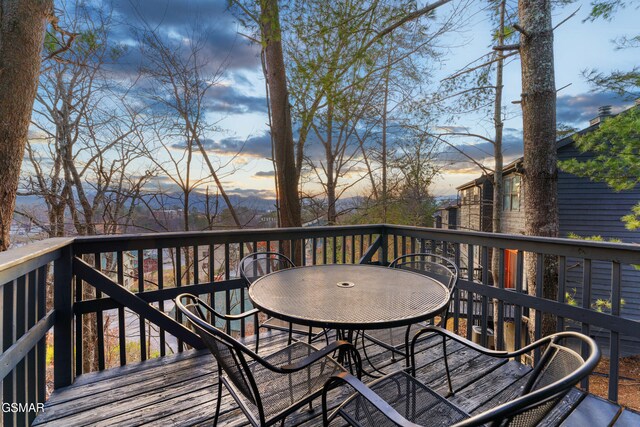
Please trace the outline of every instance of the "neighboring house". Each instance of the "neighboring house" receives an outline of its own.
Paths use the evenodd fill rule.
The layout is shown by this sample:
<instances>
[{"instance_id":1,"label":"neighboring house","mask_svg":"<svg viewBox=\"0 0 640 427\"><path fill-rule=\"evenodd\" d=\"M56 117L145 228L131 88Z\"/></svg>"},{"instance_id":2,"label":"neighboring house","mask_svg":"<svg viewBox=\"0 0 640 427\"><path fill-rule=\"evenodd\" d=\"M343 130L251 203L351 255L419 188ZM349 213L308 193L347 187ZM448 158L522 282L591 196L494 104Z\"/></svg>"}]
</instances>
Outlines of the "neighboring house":
<instances>
[{"instance_id":1,"label":"neighboring house","mask_svg":"<svg viewBox=\"0 0 640 427\"><path fill-rule=\"evenodd\" d=\"M442 203L436 208L436 212L434 216L435 220L435 227L438 228L453 229L457 229L457 222L458 206L457 201L448 200Z\"/></svg>"},{"instance_id":2,"label":"neighboring house","mask_svg":"<svg viewBox=\"0 0 640 427\"><path fill-rule=\"evenodd\" d=\"M640 185L632 190L615 192L604 183L595 182L558 170L558 202L560 237L568 237L573 234L583 237L599 236L605 239L614 239L629 243L640 243L640 230L628 230L620 218L630 212L633 206L640 201ZM441 220L440 227L492 232L493 175L484 175L457 188L458 192L458 202L456 216L457 221L454 227ZM503 210L501 214L502 232L510 234L525 234L523 195L523 158L519 158L503 168L504 187ZM622 272L622 297L625 301L622 311L623 316L640 320L640 270L625 265ZM599 299L606 301L611 298L611 268L609 263L593 262L592 267L592 301ZM567 292L577 301L581 301L582 293L583 263L581 259L567 259ZM573 140L574 134L557 141L557 153L559 161L575 158L586 160L593 154L578 152ZM515 283L515 266L517 250L508 250L505 254L505 287L513 287ZM576 133L582 135L598 128L600 122L611 116L609 108L601 108L599 116L591 121L590 126ZM623 354L640 354L640 343L623 339ZM443 210L451 211L451 206L441 208L437 214L444 218ZM479 253L474 255L474 267L478 267ZM461 259L462 267L466 269L465 260ZM640 108L640 103L636 102L635 108Z\"/></svg>"}]
</instances>

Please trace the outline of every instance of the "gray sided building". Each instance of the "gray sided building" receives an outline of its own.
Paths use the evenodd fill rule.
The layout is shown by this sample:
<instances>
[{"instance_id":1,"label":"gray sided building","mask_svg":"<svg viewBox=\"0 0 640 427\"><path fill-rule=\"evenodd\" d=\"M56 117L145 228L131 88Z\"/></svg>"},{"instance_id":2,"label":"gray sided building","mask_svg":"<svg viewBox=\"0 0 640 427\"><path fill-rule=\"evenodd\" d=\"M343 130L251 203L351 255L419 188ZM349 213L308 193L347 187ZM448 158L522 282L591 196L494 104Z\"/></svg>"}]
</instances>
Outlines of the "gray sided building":
<instances>
[{"instance_id":1,"label":"gray sided building","mask_svg":"<svg viewBox=\"0 0 640 427\"><path fill-rule=\"evenodd\" d=\"M560 237L576 235L580 238L601 238L607 240L617 240L628 243L640 243L640 230L628 230L620 218L629 213L634 205L640 201L640 186L628 191L615 192L605 184L558 170L558 200ZM456 229L492 232L493 194L492 175L484 175L457 188L458 192L458 205L455 209ZM501 216L503 232L510 234L524 234L525 230L523 198L523 158L519 158L503 168L505 194L503 200L504 207ZM624 302L621 311L624 317L640 320L640 267L623 266L621 291ZM591 268L593 309L607 310L606 303L611 297L611 267L609 262L593 262ZM582 302L582 286L584 274L584 259L567 259L566 284L567 292L572 299L578 302ZM558 160L578 159L586 160L594 156L590 153L579 153L573 141L574 134L559 140L557 144ZM627 337L622 337L622 355L640 354L640 343ZM577 133L584 134L597 129L601 121L609 117L608 109L602 109L600 116L591 121L591 125ZM597 330L591 330L593 334L606 344L608 337L600 336ZM514 254L506 254L506 265ZM442 228L455 228L443 222ZM445 207L450 212L452 207Z\"/></svg>"}]
</instances>

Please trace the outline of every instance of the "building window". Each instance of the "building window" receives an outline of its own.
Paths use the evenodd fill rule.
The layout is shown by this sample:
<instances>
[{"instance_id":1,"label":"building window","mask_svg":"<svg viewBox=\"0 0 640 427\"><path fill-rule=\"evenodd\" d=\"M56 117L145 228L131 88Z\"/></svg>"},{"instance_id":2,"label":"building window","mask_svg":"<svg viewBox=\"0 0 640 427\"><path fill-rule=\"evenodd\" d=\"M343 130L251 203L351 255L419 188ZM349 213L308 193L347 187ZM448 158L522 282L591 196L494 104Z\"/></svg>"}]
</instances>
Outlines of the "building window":
<instances>
[{"instance_id":1,"label":"building window","mask_svg":"<svg viewBox=\"0 0 640 427\"><path fill-rule=\"evenodd\" d=\"M504 181L503 192L504 190L503 203L503 210L520 210L520 198L521 178L519 175L505 177Z\"/></svg>"},{"instance_id":2,"label":"building window","mask_svg":"<svg viewBox=\"0 0 640 427\"><path fill-rule=\"evenodd\" d=\"M480 200L480 188L476 186L477 187L473 187L463 190L462 191L462 204L465 205L478 204Z\"/></svg>"}]
</instances>

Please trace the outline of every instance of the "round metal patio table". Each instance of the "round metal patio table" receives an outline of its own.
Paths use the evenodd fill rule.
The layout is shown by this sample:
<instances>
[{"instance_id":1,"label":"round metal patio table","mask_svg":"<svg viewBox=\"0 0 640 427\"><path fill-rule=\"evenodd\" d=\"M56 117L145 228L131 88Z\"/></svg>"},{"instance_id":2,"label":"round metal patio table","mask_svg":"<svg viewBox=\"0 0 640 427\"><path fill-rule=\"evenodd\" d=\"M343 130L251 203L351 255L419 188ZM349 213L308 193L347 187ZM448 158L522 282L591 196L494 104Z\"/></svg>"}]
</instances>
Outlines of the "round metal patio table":
<instances>
[{"instance_id":1,"label":"round metal patio table","mask_svg":"<svg viewBox=\"0 0 640 427\"><path fill-rule=\"evenodd\" d=\"M255 281L249 288L249 296L254 305L267 314L286 321L320 328L350 330L380 329L408 325L433 317L445 308L449 300L449 291L445 285L434 279L414 272L377 266L354 264L339 264L298 267L270 273Z\"/></svg>"}]
</instances>

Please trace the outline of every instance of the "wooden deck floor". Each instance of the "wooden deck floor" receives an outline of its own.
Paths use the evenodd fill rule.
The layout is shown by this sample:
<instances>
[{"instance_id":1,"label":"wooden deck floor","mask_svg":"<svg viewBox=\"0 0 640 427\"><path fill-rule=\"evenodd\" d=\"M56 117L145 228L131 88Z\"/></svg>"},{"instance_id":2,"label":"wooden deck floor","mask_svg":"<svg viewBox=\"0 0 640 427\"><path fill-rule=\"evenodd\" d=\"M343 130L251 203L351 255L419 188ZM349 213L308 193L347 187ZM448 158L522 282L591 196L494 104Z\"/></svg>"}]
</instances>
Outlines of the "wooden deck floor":
<instances>
[{"instance_id":1,"label":"wooden deck floor","mask_svg":"<svg viewBox=\"0 0 640 427\"><path fill-rule=\"evenodd\" d=\"M215 363L211 355L204 351L188 351L183 353L80 376L71 386L55 391L47 402L44 411L35 419L34 426L74 426L87 425L104 426L175 425L211 425L215 407L215 388L217 373ZM469 413L473 414L504 402L516 394L530 368L513 361L498 361L451 343L448 348L456 393L450 399ZM640 426L640 415L626 410L599 398L574 389L547 417L541 426ZM440 349L434 340L421 343L422 349L417 358L418 378L439 392L446 392L444 366L438 355ZM228 394L223 397L220 426L243 426L249 424ZM313 426L321 425L319 401L312 413L304 410L287 418L287 425ZM381 352L377 346L367 348L375 364L387 371L401 368L403 361L392 363L389 352ZM286 335L277 333L261 338L261 353L268 353L286 345ZM344 399L348 392L336 390L333 397L336 403Z\"/></svg>"}]
</instances>

